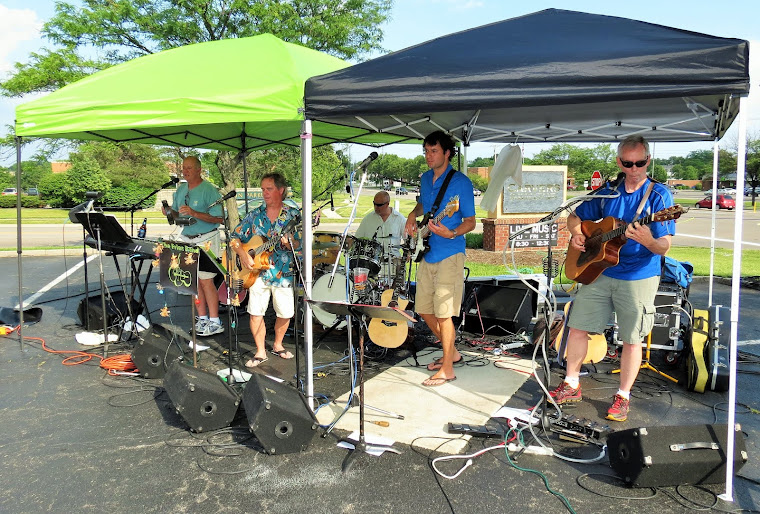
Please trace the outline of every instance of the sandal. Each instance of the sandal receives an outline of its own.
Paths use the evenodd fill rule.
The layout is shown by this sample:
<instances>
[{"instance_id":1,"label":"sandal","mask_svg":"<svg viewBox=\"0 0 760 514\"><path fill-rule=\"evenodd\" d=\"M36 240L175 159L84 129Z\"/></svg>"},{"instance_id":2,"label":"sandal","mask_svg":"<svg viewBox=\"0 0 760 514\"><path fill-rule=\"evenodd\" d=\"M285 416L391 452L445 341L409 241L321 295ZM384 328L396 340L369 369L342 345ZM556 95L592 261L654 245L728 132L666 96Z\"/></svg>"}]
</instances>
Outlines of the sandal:
<instances>
[{"instance_id":1,"label":"sandal","mask_svg":"<svg viewBox=\"0 0 760 514\"><path fill-rule=\"evenodd\" d=\"M441 368L442 358L438 358L432 362L427 365L427 369L430 371L436 371L440 369ZM455 365L459 363L463 361L463 357L460 353L459 359L453 362L454 366Z\"/></svg>"},{"instance_id":2,"label":"sandal","mask_svg":"<svg viewBox=\"0 0 760 514\"><path fill-rule=\"evenodd\" d=\"M273 349L271 352L272 354L276 355L281 358L287 360L294 358L294 357L289 351L284 349L279 351L277 351Z\"/></svg>"},{"instance_id":3,"label":"sandal","mask_svg":"<svg viewBox=\"0 0 760 514\"><path fill-rule=\"evenodd\" d=\"M437 387L456 380L457 376L450 378L441 377L437 378L431 377L422 382L422 385L426 387Z\"/></svg>"},{"instance_id":4,"label":"sandal","mask_svg":"<svg viewBox=\"0 0 760 514\"><path fill-rule=\"evenodd\" d=\"M246 362L245 365L248 368L254 368L267 361L268 357L267 358L266 356L262 358L254 357Z\"/></svg>"}]
</instances>

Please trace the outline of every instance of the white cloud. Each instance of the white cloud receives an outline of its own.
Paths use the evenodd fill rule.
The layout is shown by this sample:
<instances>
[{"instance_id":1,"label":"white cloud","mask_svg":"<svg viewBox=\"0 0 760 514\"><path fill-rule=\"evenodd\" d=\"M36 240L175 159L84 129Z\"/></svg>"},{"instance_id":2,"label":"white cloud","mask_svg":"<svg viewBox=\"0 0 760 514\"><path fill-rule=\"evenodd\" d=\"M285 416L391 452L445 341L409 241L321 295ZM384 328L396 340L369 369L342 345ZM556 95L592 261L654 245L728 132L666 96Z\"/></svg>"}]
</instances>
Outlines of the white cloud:
<instances>
[{"instance_id":1,"label":"white cloud","mask_svg":"<svg viewBox=\"0 0 760 514\"><path fill-rule=\"evenodd\" d=\"M12 9L0 4L0 76L2 76L12 69L13 62L12 55L19 47L23 42L33 40L38 37L44 21L39 19L36 12L30 9Z\"/></svg>"}]
</instances>

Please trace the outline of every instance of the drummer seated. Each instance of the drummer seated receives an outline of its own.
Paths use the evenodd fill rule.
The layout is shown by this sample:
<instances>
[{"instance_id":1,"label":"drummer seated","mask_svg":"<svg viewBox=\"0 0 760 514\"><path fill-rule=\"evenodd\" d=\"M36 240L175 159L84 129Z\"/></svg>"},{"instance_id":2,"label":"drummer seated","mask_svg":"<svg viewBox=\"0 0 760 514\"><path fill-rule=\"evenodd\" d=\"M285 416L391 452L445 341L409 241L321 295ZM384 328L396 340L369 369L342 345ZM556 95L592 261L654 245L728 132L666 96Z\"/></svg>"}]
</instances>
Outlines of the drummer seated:
<instances>
[{"instance_id":1,"label":"drummer seated","mask_svg":"<svg viewBox=\"0 0 760 514\"><path fill-rule=\"evenodd\" d=\"M373 245L366 243L356 250L351 249L353 254L361 253L366 258L379 261L379 263L389 262L393 258L401 255L400 249L406 221L405 216L394 209L390 205L390 194L386 191L379 191L373 199L374 211L364 217L355 234L357 238L379 242L381 255L377 255ZM393 271L387 266L381 265L380 276L393 276Z\"/></svg>"}]
</instances>

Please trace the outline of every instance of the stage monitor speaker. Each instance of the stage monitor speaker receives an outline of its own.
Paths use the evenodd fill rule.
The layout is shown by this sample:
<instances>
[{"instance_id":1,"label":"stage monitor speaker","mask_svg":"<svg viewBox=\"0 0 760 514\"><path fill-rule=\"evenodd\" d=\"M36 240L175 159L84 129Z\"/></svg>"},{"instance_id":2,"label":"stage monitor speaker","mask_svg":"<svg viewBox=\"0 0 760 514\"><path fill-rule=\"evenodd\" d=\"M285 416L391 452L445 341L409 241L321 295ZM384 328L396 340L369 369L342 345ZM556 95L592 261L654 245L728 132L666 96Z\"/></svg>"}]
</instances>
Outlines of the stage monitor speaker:
<instances>
[{"instance_id":1,"label":"stage monitor speaker","mask_svg":"<svg viewBox=\"0 0 760 514\"><path fill-rule=\"evenodd\" d=\"M103 315L101 301L101 295L94 295L81 301L77 309L77 314L81 325L88 331L102 330L103 326ZM123 291L113 291L106 298L107 321L108 327L114 327L129 316L129 311L127 308L126 296ZM133 299L130 303L132 312L137 316L139 313L140 303ZM87 316L85 319L85 306L87 302Z\"/></svg>"},{"instance_id":2,"label":"stage monitor speaker","mask_svg":"<svg viewBox=\"0 0 760 514\"><path fill-rule=\"evenodd\" d=\"M164 377L163 385L176 411L190 427L193 432L204 432L216 430L229 426L237 413L240 402L240 398L236 391L215 374L198 369L180 361L173 361L169 367Z\"/></svg>"},{"instance_id":3,"label":"stage monitor speaker","mask_svg":"<svg viewBox=\"0 0 760 514\"><path fill-rule=\"evenodd\" d=\"M463 306L464 324L464 330L468 332L479 333L496 325L511 333L516 333L522 329L527 330L536 311L537 299L537 293L528 288L525 284L518 280L513 282L502 282L498 284L492 284L475 281L465 283ZM505 331L491 331L492 335L505 335ZM454 324L459 325L460 319L456 318ZM538 283L531 284L538 289Z\"/></svg>"},{"instance_id":4,"label":"stage monitor speaker","mask_svg":"<svg viewBox=\"0 0 760 514\"><path fill-rule=\"evenodd\" d=\"M259 441L267 454L283 454L304 451L315 434L318 424L303 395L295 388L257 373L253 373L243 392L243 404L251 431Z\"/></svg>"},{"instance_id":5,"label":"stage monitor speaker","mask_svg":"<svg viewBox=\"0 0 760 514\"><path fill-rule=\"evenodd\" d=\"M610 464L622 480L635 487L650 487L722 483L725 479L726 465L727 425L696 425L692 426L661 426L631 429L614 432L608 436L607 442ZM735 434L734 471L738 471L748 459L743 434L737 424Z\"/></svg>"},{"instance_id":6,"label":"stage monitor speaker","mask_svg":"<svg viewBox=\"0 0 760 514\"><path fill-rule=\"evenodd\" d=\"M170 364L184 356L187 345L187 341L163 326L155 324L140 333L140 338L135 345L131 354L131 358L141 376L145 378L156 379L164 377Z\"/></svg>"}]
</instances>

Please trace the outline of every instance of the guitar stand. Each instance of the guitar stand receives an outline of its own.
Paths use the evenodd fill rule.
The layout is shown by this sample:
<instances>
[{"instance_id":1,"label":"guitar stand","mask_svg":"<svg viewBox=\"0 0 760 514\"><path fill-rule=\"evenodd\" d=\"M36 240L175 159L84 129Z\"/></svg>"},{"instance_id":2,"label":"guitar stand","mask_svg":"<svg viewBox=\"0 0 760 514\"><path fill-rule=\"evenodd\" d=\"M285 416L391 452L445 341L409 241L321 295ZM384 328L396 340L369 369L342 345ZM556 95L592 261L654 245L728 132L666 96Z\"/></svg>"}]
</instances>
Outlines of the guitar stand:
<instances>
[{"instance_id":1,"label":"guitar stand","mask_svg":"<svg viewBox=\"0 0 760 514\"><path fill-rule=\"evenodd\" d=\"M352 316L360 319L359 364L359 442L348 441L355 446L345 458L342 465L342 472L347 473L352 466L355 459L360 455L372 450L382 450L401 453L390 445L368 444L365 439L364 422L364 412L365 408L364 397L364 337L366 329L366 319L375 317L399 322L413 321L413 317L401 310L391 307L375 306L334 302L307 300L310 304L315 305L326 311L337 315Z\"/></svg>"},{"instance_id":2,"label":"guitar stand","mask_svg":"<svg viewBox=\"0 0 760 514\"><path fill-rule=\"evenodd\" d=\"M651 349L651 331L647 337L647 342L645 351L645 355L643 361L640 366L640 370L647 369L675 383L678 383L678 380L669 375L665 373L660 371L653 366L650 361ZM619 368L609 372L613 374L620 373L621 370Z\"/></svg>"}]
</instances>

